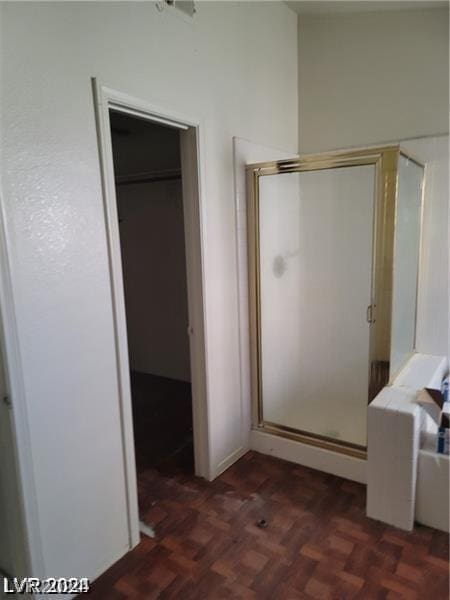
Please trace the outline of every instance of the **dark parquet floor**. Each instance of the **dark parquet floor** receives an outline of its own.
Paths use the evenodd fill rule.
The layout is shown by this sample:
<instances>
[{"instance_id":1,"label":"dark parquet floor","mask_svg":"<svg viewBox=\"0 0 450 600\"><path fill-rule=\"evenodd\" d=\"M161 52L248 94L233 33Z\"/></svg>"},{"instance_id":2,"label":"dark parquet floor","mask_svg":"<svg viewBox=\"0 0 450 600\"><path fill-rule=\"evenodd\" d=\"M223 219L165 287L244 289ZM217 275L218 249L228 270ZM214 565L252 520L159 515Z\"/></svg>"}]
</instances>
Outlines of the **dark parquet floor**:
<instances>
[{"instance_id":1,"label":"dark parquet floor","mask_svg":"<svg viewBox=\"0 0 450 600\"><path fill-rule=\"evenodd\" d=\"M409 534L365 517L365 486L254 452L250 452L212 483L194 477L187 460L165 462L163 466L141 469L138 486L140 511L146 522L155 526L156 538L142 536L140 544L95 582L89 595L92 600L150 599L213 600L242 598L264 600L325 599L396 599L443 600L449 597L449 548L446 534L421 526ZM267 528L257 526L261 519L266 519Z\"/></svg>"}]
</instances>

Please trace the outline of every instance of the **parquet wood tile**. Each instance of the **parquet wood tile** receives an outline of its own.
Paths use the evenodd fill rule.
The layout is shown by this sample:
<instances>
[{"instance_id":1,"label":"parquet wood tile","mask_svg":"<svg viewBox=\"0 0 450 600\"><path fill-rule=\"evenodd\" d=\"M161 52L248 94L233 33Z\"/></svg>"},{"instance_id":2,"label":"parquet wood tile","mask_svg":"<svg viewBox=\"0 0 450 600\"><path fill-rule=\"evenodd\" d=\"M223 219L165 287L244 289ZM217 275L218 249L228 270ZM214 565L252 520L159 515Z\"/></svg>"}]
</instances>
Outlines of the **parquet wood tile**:
<instances>
[{"instance_id":1,"label":"parquet wood tile","mask_svg":"<svg viewBox=\"0 0 450 600\"><path fill-rule=\"evenodd\" d=\"M249 453L214 482L209 483L182 471L150 469L140 474L138 494L141 515L156 531L155 540L143 536L139 545L95 582L89 595L92 600L169 599L192 600L251 599L264 600L331 599L392 600L400 598L422 600L447 600L449 596L449 547L447 534L417 525L413 532L407 533L365 517L365 486L253 452ZM261 518L267 521L267 528L257 527Z\"/></svg>"}]
</instances>

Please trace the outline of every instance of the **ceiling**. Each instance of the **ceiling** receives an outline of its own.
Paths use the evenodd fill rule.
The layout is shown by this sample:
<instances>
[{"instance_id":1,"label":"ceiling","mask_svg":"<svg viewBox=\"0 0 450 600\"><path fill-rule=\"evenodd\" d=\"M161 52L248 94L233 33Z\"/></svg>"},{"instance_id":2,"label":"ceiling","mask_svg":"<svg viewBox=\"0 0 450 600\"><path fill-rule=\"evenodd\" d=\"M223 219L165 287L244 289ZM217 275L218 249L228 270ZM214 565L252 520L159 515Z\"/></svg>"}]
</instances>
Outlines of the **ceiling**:
<instances>
[{"instance_id":1,"label":"ceiling","mask_svg":"<svg viewBox=\"0 0 450 600\"><path fill-rule=\"evenodd\" d=\"M427 1L391 0L393 1L359 0L342 1L340 0L329 1L321 0L301 0L297 1L287 1L286 3L296 12L301 15L317 15L367 12L397 10L412 10L449 7L449 0L437 1L431 0Z\"/></svg>"}]
</instances>

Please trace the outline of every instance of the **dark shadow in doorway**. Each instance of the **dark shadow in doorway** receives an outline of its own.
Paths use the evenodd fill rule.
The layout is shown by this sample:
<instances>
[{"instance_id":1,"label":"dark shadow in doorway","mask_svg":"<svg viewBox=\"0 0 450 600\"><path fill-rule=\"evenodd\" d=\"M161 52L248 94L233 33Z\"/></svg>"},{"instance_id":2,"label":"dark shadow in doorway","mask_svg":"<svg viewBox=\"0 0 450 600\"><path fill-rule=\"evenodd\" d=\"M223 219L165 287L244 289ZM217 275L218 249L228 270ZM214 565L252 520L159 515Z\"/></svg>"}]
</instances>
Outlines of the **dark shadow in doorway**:
<instances>
[{"instance_id":1,"label":"dark shadow in doorway","mask_svg":"<svg viewBox=\"0 0 450 600\"><path fill-rule=\"evenodd\" d=\"M131 375L132 403L134 430L137 473L138 477L148 469L156 469L162 473L181 470L187 473L194 473L191 384L150 374L133 371Z\"/></svg>"}]
</instances>

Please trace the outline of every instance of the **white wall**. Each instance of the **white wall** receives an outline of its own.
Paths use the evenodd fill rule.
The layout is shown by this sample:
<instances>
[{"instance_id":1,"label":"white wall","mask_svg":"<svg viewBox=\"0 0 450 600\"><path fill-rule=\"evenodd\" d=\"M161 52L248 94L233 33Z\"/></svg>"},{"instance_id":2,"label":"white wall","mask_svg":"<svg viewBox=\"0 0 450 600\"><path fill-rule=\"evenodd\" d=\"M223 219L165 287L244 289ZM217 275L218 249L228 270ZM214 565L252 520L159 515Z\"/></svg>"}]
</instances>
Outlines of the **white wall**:
<instances>
[{"instance_id":1,"label":"white wall","mask_svg":"<svg viewBox=\"0 0 450 600\"><path fill-rule=\"evenodd\" d=\"M214 469L229 456L240 442L239 370L235 227L232 168L232 136L236 135L295 152L297 148L297 17L282 3L199 2L193 25L167 12L160 14L153 3L51 3L1 3L2 114L2 177L12 279L23 370L45 572L39 575L94 577L128 549L128 537L111 300L98 153L90 77L95 76L111 87L202 121L203 232L205 249L207 356L211 463Z\"/></svg>"},{"instance_id":2,"label":"white wall","mask_svg":"<svg viewBox=\"0 0 450 600\"><path fill-rule=\"evenodd\" d=\"M180 180L123 184L117 187L123 274L124 281L130 366L132 370L183 381L190 381L187 288L182 189Z\"/></svg>"},{"instance_id":3,"label":"white wall","mask_svg":"<svg viewBox=\"0 0 450 600\"><path fill-rule=\"evenodd\" d=\"M391 140L448 133L449 54L448 43L448 10L442 9L409 10L323 16L303 16L299 18L299 79L300 151L306 153L362 145L368 145Z\"/></svg>"}]
</instances>

